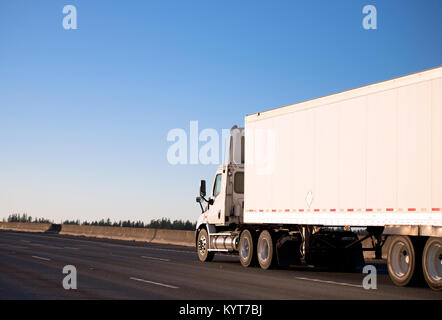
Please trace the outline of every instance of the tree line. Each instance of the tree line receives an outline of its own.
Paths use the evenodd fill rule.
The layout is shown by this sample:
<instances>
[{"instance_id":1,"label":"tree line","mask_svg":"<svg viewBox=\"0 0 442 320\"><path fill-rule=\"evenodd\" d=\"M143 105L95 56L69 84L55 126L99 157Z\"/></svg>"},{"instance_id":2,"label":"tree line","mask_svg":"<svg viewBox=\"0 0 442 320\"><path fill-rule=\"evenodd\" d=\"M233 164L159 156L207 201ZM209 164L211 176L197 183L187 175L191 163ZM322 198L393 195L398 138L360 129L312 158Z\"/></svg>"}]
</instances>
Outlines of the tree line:
<instances>
[{"instance_id":1,"label":"tree line","mask_svg":"<svg viewBox=\"0 0 442 320\"><path fill-rule=\"evenodd\" d=\"M167 218L157 219L153 219L148 223L141 221L122 220L118 221L112 221L108 218L109 219L102 219L98 221L85 221L81 222L80 220L66 220L61 223L63 224L72 225L95 226L110 226L119 227L142 228L166 229L179 230L195 230L195 223L188 220L175 220L171 221L171 220ZM43 218L33 218L25 214L10 214L7 219L3 219L3 222L16 222L39 223L54 223L51 220Z\"/></svg>"},{"instance_id":2,"label":"tree line","mask_svg":"<svg viewBox=\"0 0 442 320\"><path fill-rule=\"evenodd\" d=\"M12 214L11 216L10 214L6 220L3 217L3 222L17 222L36 223L53 223L49 220L44 218L32 218L32 216L28 216L27 214Z\"/></svg>"}]
</instances>

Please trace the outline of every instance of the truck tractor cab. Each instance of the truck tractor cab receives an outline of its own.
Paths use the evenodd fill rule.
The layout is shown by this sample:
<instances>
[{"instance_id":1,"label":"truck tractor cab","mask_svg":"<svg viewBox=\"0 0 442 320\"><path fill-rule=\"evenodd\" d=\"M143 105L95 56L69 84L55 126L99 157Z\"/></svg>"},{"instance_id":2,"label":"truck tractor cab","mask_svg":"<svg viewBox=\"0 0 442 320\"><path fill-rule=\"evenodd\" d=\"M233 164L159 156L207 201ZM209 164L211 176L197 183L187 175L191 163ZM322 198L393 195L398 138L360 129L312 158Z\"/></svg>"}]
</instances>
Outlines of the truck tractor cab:
<instances>
[{"instance_id":1,"label":"truck tractor cab","mask_svg":"<svg viewBox=\"0 0 442 320\"><path fill-rule=\"evenodd\" d=\"M213 257L213 251L236 251L237 237L235 233L230 231L220 232L224 229L235 229L231 227L242 223L244 206L244 129L234 126L231 130L230 134L229 153L229 160L218 168L214 177L213 185L207 191L205 179L201 181L200 190L200 195L195 199L200 205L202 212L197 221L196 230L196 243L200 258L205 261Z\"/></svg>"},{"instance_id":2,"label":"truck tractor cab","mask_svg":"<svg viewBox=\"0 0 442 320\"><path fill-rule=\"evenodd\" d=\"M210 195L206 201L205 180L201 181L200 192L201 190L200 197L197 197L197 202L201 204L202 212L198 220L199 227L202 224L212 224L216 226L228 226L234 224L241 224L242 212L244 205L244 170L243 166L221 165L218 169L214 178L214 183L210 190Z\"/></svg>"}]
</instances>

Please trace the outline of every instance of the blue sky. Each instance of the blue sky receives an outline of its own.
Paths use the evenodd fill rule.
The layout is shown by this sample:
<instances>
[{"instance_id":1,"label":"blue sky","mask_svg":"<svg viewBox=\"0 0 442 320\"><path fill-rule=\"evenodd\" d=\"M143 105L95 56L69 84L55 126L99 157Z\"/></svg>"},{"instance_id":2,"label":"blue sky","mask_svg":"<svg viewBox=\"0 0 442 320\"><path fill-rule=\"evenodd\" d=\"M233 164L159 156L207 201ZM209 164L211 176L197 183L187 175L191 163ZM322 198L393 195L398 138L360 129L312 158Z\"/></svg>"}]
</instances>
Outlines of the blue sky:
<instances>
[{"instance_id":1,"label":"blue sky","mask_svg":"<svg viewBox=\"0 0 442 320\"><path fill-rule=\"evenodd\" d=\"M92 220L101 218L143 220L165 217L195 220L200 212L195 200L200 179L205 178L212 184L215 165L169 165L166 155L171 143L165 139L172 128L188 129L190 120L198 120L200 128L228 129L234 124L243 125L244 115L341 91L442 65L442 0L410 1L399 0L273 1L226 0L222 1L165 1L35 0L0 0L0 218L16 213L27 213L32 216L52 218L57 222L66 219ZM77 7L78 30L64 30L62 8L69 3ZM362 9L367 3L377 7L377 30L364 30Z\"/></svg>"}]
</instances>

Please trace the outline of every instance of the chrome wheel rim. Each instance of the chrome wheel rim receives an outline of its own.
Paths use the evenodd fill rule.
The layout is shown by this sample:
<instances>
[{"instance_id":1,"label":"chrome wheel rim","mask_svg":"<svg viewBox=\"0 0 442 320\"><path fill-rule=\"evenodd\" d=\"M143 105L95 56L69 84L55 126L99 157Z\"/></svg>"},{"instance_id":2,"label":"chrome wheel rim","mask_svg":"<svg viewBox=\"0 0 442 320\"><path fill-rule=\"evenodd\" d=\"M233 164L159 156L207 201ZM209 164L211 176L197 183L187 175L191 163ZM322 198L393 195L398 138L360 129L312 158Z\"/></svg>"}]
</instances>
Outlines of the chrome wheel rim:
<instances>
[{"instance_id":1,"label":"chrome wheel rim","mask_svg":"<svg viewBox=\"0 0 442 320\"><path fill-rule=\"evenodd\" d=\"M395 243L392 249L391 260L391 264L392 270L396 276L401 278L406 276L410 269L411 258L408 246L404 242L400 241Z\"/></svg>"},{"instance_id":2,"label":"chrome wheel rim","mask_svg":"<svg viewBox=\"0 0 442 320\"><path fill-rule=\"evenodd\" d=\"M250 243L248 238L246 237L244 237L241 242L241 256L243 260L246 260L248 258L250 251Z\"/></svg>"},{"instance_id":3,"label":"chrome wheel rim","mask_svg":"<svg viewBox=\"0 0 442 320\"><path fill-rule=\"evenodd\" d=\"M204 255L206 251L206 247L207 243L205 235L202 235L199 240L198 245L198 247L200 255Z\"/></svg>"},{"instance_id":4,"label":"chrome wheel rim","mask_svg":"<svg viewBox=\"0 0 442 320\"><path fill-rule=\"evenodd\" d=\"M265 262L268 259L269 255L269 249L270 247L267 239L263 238L260 242L260 248L259 253L261 261Z\"/></svg>"},{"instance_id":5,"label":"chrome wheel rim","mask_svg":"<svg viewBox=\"0 0 442 320\"><path fill-rule=\"evenodd\" d=\"M440 243L434 242L430 245L430 246L427 251L426 258L426 268L428 275L431 279L431 280L435 282L442 281L442 247Z\"/></svg>"}]
</instances>

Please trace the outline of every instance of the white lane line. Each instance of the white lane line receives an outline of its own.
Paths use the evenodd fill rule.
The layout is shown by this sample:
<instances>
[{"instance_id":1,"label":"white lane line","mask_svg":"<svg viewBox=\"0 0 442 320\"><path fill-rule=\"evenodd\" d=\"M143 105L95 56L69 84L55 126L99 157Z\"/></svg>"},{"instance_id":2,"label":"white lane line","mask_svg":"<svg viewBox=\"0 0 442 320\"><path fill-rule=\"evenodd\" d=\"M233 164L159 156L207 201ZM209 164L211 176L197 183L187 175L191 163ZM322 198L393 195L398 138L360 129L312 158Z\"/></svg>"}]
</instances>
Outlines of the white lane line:
<instances>
[{"instance_id":1,"label":"white lane line","mask_svg":"<svg viewBox=\"0 0 442 320\"><path fill-rule=\"evenodd\" d=\"M154 257L145 256L141 256L141 257L146 259L157 260L167 262L171 261L169 260L171 259L166 259Z\"/></svg>"},{"instance_id":2,"label":"white lane line","mask_svg":"<svg viewBox=\"0 0 442 320\"><path fill-rule=\"evenodd\" d=\"M300 277L296 277L296 279L303 280L311 281L316 282L324 283L338 285L354 287L363 288L363 286L361 285L352 284L348 283L331 281L325 280L316 279Z\"/></svg>"},{"instance_id":3,"label":"white lane line","mask_svg":"<svg viewBox=\"0 0 442 320\"><path fill-rule=\"evenodd\" d=\"M178 289L180 287L178 287L171 285L155 282L142 279L138 278L131 277L128 279L132 280L145 283L152 284L165 287L174 289Z\"/></svg>"},{"instance_id":4,"label":"white lane line","mask_svg":"<svg viewBox=\"0 0 442 320\"><path fill-rule=\"evenodd\" d=\"M46 261L51 261L51 259L37 256L32 256L33 258Z\"/></svg>"},{"instance_id":5,"label":"white lane line","mask_svg":"<svg viewBox=\"0 0 442 320\"><path fill-rule=\"evenodd\" d=\"M40 248L53 249L61 249L61 247L59 247L48 245L43 244L39 243L31 243L28 245L35 246Z\"/></svg>"},{"instance_id":6,"label":"white lane line","mask_svg":"<svg viewBox=\"0 0 442 320\"><path fill-rule=\"evenodd\" d=\"M18 249L28 249L28 247L17 245L9 244L5 244L7 248Z\"/></svg>"}]
</instances>

